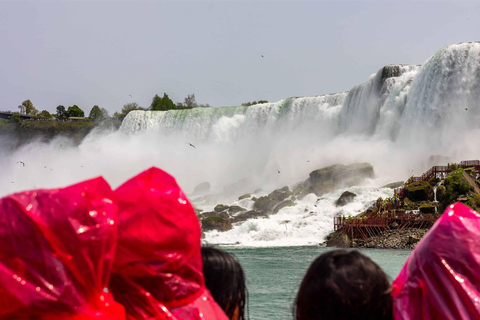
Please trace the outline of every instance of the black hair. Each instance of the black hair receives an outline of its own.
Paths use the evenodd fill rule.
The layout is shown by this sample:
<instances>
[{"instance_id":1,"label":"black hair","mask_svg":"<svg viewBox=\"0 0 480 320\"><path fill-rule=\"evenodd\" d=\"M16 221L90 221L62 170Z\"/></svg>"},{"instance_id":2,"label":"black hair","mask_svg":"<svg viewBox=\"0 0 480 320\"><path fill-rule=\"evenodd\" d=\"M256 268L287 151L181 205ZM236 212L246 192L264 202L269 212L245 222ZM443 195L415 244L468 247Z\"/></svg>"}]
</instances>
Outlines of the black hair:
<instances>
[{"instance_id":1,"label":"black hair","mask_svg":"<svg viewBox=\"0 0 480 320\"><path fill-rule=\"evenodd\" d=\"M209 246L202 246L201 251L203 262L203 269L205 280L205 285L211 293L214 299L225 312L231 320L237 307L239 312L239 320L245 320L245 310L248 294L245 283L245 274L240 264L233 255L225 251Z\"/></svg>"},{"instance_id":2,"label":"black hair","mask_svg":"<svg viewBox=\"0 0 480 320\"><path fill-rule=\"evenodd\" d=\"M357 251L345 250L332 250L321 255L311 264L300 286L293 309L294 319L299 320L329 320L333 319L342 320L352 319L359 320L393 320L391 288L388 278L381 268L369 258Z\"/></svg>"}]
</instances>

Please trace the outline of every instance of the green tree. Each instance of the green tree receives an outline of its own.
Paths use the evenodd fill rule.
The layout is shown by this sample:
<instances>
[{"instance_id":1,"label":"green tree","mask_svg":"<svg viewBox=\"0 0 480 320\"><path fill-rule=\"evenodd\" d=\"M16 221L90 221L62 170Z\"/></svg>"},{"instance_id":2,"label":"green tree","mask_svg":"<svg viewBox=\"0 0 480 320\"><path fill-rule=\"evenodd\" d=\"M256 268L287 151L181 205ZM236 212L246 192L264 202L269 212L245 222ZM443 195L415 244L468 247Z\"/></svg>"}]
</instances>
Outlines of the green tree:
<instances>
[{"instance_id":1,"label":"green tree","mask_svg":"<svg viewBox=\"0 0 480 320\"><path fill-rule=\"evenodd\" d=\"M29 100L25 100L18 108L22 111L20 112L29 115L35 116L38 114L38 110L34 107L32 102Z\"/></svg>"},{"instance_id":2,"label":"green tree","mask_svg":"<svg viewBox=\"0 0 480 320\"><path fill-rule=\"evenodd\" d=\"M98 106L99 105L94 105L96 106L93 106L90 112L89 117L91 119L95 121L98 121L103 119L103 114L101 110Z\"/></svg>"},{"instance_id":3,"label":"green tree","mask_svg":"<svg viewBox=\"0 0 480 320\"><path fill-rule=\"evenodd\" d=\"M39 119L44 120L48 120L52 118L52 115L46 110L44 110L38 114L37 117Z\"/></svg>"},{"instance_id":4,"label":"green tree","mask_svg":"<svg viewBox=\"0 0 480 320\"><path fill-rule=\"evenodd\" d=\"M104 108L102 108L100 109L102 113L102 117L105 119L109 118L109 114L107 110Z\"/></svg>"},{"instance_id":5,"label":"green tree","mask_svg":"<svg viewBox=\"0 0 480 320\"><path fill-rule=\"evenodd\" d=\"M157 95L154 96L150 107L151 110L160 111L164 111L172 109L175 109L175 105L174 102L170 99L166 93L163 94L165 95L161 98Z\"/></svg>"},{"instance_id":6,"label":"green tree","mask_svg":"<svg viewBox=\"0 0 480 320\"><path fill-rule=\"evenodd\" d=\"M21 121L20 115L16 113L14 114L10 117L9 121L15 123L20 123Z\"/></svg>"},{"instance_id":7,"label":"green tree","mask_svg":"<svg viewBox=\"0 0 480 320\"><path fill-rule=\"evenodd\" d=\"M80 109L77 105L73 105L73 106L68 107L68 109L66 113L67 117L84 117L84 111Z\"/></svg>"},{"instance_id":8,"label":"green tree","mask_svg":"<svg viewBox=\"0 0 480 320\"><path fill-rule=\"evenodd\" d=\"M58 119L66 119L67 117L66 110L64 106L62 105L58 105L60 106L57 106L56 110L56 114Z\"/></svg>"},{"instance_id":9,"label":"green tree","mask_svg":"<svg viewBox=\"0 0 480 320\"><path fill-rule=\"evenodd\" d=\"M189 95L186 96L184 100L184 103L183 103L186 107L191 108L197 107L197 104L195 99L195 95L193 94Z\"/></svg>"},{"instance_id":10,"label":"green tree","mask_svg":"<svg viewBox=\"0 0 480 320\"><path fill-rule=\"evenodd\" d=\"M134 101L133 103L129 103L124 105L122 108L121 113L116 112L114 113L114 117L119 118L117 119L122 120L126 117L129 112L136 110L145 110L136 103Z\"/></svg>"}]
</instances>

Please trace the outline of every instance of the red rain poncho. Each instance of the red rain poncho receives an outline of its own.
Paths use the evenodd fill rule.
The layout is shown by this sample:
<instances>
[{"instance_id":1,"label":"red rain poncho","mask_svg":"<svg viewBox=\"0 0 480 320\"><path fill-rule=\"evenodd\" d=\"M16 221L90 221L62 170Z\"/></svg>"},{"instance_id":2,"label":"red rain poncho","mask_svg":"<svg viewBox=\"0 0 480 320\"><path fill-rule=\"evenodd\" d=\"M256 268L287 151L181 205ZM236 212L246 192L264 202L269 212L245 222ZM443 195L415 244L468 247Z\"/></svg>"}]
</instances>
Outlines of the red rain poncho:
<instances>
[{"instance_id":1,"label":"red rain poncho","mask_svg":"<svg viewBox=\"0 0 480 320\"><path fill-rule=\"evenodd\" d=\"M228 319L213 299L204 284L200 246L201 231L198 219L192 206L172 176L157 168L151 168L131 179L114 191L119 205L119 226L118 243L110 286L116 300L125 306L129 319L186 319L220 319L224 320Z\"/></svg>"},{"instance_id":2,"label":"red rain poncho","mask_svg":"<svg viewBox=\"0 0 480 320\"><path fill-rule=\"evenodd\" d=\"M473 210L459 203L450 206L416 247L393 283L392 295L394 304L394 316L396 320L433 319L437 320L446 319L452 320L465 319L480 319L480 215Z\"/></svg>"},{"instance_id":3,"label":"red rain poncho","mask_svg":"<svg viewBox=\"0 0 480 320\"><path fill-rule=\"evenodd\" d=\"M61 189L25 191L4 197L0 201L0 319L35 319L116 320L125 319L125 311L104 289L108 282L114 257L117 233L116 222L117 208L112 190L103 178L97 178Z\"/></svg>"}]
</instances>

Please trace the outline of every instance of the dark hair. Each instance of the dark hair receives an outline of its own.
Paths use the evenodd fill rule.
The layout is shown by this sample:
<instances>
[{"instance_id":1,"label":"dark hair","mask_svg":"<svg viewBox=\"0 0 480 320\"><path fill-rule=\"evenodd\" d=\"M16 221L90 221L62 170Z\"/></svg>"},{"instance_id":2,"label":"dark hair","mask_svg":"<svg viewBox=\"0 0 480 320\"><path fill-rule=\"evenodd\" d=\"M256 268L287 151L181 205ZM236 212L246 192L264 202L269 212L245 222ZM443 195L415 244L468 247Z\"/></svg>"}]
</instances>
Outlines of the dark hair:
<instances>
[{"instance_id":1,"label":"dark hair","mask_svg":"<svg viewBox=\"0 0 480 320\"><path fill-rule=\"evenodd\" d=\"M380 267L370 259L357 251L337 250L332 250L321 255L311 264L301 284L293 309L295 320L311 320L316 319L328 320L332 319L345 320L349 319L364 320L393 320L392 307L392 299L390 293L390 284L386 275Z\"/></svg>"},{"instance_id":2,"label":"dark hair","mask_svg":"<svg viewBox=\"0 0 480 320\"><path fill-rule=\"evenodd\" d=\"M245 274L240 264L234 256L224 251L209 246L201 247L203 262L203 269L205 280L205 284L215 300L231 320L236 308L239 307L239 320L245 320L245 309L247 297L247 290L245 284Z\"/></svg>"}]
</instances>

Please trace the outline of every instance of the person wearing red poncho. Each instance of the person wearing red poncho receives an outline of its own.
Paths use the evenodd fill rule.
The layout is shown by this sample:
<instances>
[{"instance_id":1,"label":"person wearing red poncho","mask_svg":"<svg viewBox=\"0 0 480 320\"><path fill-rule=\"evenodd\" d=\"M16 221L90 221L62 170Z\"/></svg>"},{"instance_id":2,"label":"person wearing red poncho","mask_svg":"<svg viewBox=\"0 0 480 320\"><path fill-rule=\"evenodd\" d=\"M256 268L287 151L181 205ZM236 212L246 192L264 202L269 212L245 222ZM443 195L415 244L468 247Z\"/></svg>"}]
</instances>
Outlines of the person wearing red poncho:
<instances>
[{"instance_id":1,"label":"person wearing red poncho","mask_svg":"<svg viewBox=\"0 0 480 320\"><path fill-rule=\"evenodd\" d=\"M24 191L0 199L0 319L81 320L125 320L125 312L123 307L113 300L112 296L104 290L108 282L113 262L117 237L117 227L115 223L117 216L117 208L111 188L103 178L96 178L60 189Z\"/></svg>"},{"instance_id":2,"label":"person wearing red poncho","mask_svg":"<svg viewBox=\"0 0 480 320\"><path fill-rule=\"evenodd\" d=\"M201 228L193 208L173 177L158 168L150 168L126 182L114 191L119 208L118 219L118 242L111 280L109 286L116 300L124 305L129 319L168 319L187 320L214 319L225 320L229 319L215 302L205 286L202 269L201 242Z\"/></svg>"}]
</instances>

